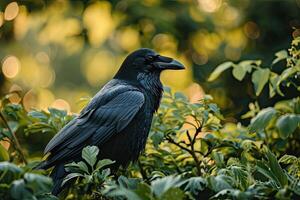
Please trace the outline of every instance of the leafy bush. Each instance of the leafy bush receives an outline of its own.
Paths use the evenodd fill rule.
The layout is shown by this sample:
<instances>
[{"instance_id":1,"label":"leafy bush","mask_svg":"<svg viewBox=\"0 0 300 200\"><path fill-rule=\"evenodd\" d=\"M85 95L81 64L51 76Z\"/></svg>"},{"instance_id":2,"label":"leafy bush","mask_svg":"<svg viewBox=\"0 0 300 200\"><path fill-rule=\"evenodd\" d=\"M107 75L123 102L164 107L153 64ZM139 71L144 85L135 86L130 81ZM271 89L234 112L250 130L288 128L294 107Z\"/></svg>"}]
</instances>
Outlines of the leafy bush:
<instances>
[{"instance_id":1,"label":"leafy bush","mask_svg":"<svg viewBox=\"0 0 300 200\"><path fill-rule=\"evenodd\" d=\"M130 199L134 200L229 199L300 199L300 176L299 139L300 101L299 97L278 102L272 107L260 109L256 101L249 105L250 111L243 116L251 119L249 126L226 122L218 107L208 94L197 103L190 103L186 97L180 93L172 93L169 88L165 88L164 96L159 110L154 118L146 148L136 163L132 163L125 169L121 169L116 173L112 173L109 168L113 161L107 159L98 161L96 156L101 153L96 146L88 146L82 150L82 161L67 164L66 168L70 173L64 180L63 184L73 183L72 187L62 193L62 198L69 199ZM63 111L51 109L46 112L37 110L26 112L20 104L10 104L5 96L2 102L1 113L2 122L1 127L1 139L10 143L10 147L7 151L4 146L0 146L0 158L5 161L0 164L0 186L2 199L20 198L41 199L55 199L49 193L51 186L51 180L46 176L48 171L36 171L32 169L36 159L31 153L36 154L40 151L24 151L17 139L22 139L22 146L31 146L27 139L32 135L53 135L73 117ZM261 61L243 61L238 64L228 62L221 65L211 75L210 80L214 80L226 69L233 67L233 76L239 80L243 79L247 73L252 73L252 80L257 96L267 84L270 91L270 98L276 95L284 95L284 87L293 86L299 90L298 83L294 76L299 74L300 62L298 46L300 39L293 40L291 49L287 52L283 51L277 53L273 64L286 62L287 66L279 75L270 69L261 67Z\"/></svg>"}]
</instances>

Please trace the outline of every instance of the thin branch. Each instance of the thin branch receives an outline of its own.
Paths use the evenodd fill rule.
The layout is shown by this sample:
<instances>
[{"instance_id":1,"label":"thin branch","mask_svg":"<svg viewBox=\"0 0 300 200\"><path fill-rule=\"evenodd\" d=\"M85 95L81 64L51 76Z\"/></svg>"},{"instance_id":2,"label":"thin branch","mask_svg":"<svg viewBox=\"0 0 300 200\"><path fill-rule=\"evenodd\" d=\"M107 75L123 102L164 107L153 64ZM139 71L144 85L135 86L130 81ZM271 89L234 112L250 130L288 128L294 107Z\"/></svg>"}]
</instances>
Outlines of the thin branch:
<instances>
[{"instance_id":1,"label":"thin branch","mask_svg":"<svg viewBox=\"0 0 300 200\"><path fill-rule=\"evenodd\" d=\"M18 140L15 134L10 127L7 121L1 111L0 112L0 116L4 124L5 125L12 136L13 137L13 141L12 139L11 142L14 148L18 153L22 161L26 164L28 163L22 151L22 149Z\"/></svg>"},{"instance_id":2,"label":"thin branch","mask_svg":"<svg viewBox=\"0 0 300 200\"><path fill-rule=\"evenodd\" d=\"M196 154L197 153L192 150L174 141L171 137L167 136L166 139L171 143L184 150L188 152L193 158L196 164L196 167L198 175L201 176L200 160L198 158Z\"/></svg>"}]
</instances>

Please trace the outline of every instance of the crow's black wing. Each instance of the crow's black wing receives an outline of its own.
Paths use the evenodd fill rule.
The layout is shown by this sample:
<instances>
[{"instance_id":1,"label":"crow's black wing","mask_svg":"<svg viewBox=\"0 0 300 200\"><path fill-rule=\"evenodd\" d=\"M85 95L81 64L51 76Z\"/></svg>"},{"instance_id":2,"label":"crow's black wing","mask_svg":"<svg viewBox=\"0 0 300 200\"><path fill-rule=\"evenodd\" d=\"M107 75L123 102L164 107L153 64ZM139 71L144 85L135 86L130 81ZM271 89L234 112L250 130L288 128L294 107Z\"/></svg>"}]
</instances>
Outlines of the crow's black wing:
<instances>
[{"instance_id":1,"label":"crow's black wing","mask_svg":"<svg viewBox=\"0 0 300 200\"><path fill-rule=\"evenodd\" d=\"M144 103L144 95L140 92L136 90L132 90L126 91L122 90L122 93L117 94L104 104L102 105L96 105L92 108L88 109L78 117L73 120L67 125L50 141L45 150L45 154L49 152L51 153L45 164L46 166L50 167L61 161L67 161L80 155L81 149L87 145L97 145L99 146L108 139L125 128L132 120Z\"/></svg>"}]
</instances>

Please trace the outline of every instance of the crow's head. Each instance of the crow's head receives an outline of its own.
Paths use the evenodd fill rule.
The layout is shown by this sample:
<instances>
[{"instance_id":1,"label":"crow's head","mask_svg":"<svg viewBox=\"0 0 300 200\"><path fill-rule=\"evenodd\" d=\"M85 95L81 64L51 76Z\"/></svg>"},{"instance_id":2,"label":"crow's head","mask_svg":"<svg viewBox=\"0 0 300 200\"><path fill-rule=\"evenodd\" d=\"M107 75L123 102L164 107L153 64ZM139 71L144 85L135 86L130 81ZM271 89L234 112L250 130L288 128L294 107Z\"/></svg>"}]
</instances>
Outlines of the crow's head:
<instances>
[{"instance_id":1,"label":"crow's head","mask_svg":"<svg viewBox=\"0 0 300 200\"><path fill-rule=\"evenodd\" d=\"M141 77L155 76L159 76L160 72L167 69L178 70L184 69L184 66L179 62L171 58L159 55L154 51L150 49L144 48L135 51L128 55L122 64L120 68L115 77L116 78L128 80L132 81L137 80Z\"/></svg>"}]
</instances>

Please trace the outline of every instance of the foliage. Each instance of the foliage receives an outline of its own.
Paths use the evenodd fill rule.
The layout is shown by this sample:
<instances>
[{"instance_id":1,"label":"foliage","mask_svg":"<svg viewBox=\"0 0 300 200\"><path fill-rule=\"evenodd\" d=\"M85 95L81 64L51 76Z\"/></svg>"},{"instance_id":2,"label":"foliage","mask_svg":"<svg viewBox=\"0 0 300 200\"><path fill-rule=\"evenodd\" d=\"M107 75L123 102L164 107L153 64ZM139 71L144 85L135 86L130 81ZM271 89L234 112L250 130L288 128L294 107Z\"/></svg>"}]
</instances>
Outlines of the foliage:
<instances>
[{"instance_id":1,"label":"foliage","mask_svg":"<svg viewBox=\"0 0 300 200\"><path fill-rule=\"evenodd\" d=\"M67 164L65 167L69 174L62 183L66 186L72 183L72 187L67 187L61 198L72 199L121 199L144 200L223 199L300 199L300 164L298 140L299 128L300 102L299 97L283 101L279 101L272 107L260 108L256 102L250 105L250 111L243 116L251 119L249 126L243 126L239 123L226 122L218 107L209 95L204 96L199 102L191 103L182 93L174 93L166 87L159 111L155 115L146 148L137 162L117 171L111 171L109 166L115 162L107 159L98 160L99 150L96 146L88 146L83 149L81 161ZM6 199L12 198L55 199L49 193L51 186L51 180L46 176L47 172L33 171L34 158L29 156L18 142L19 137L23 132L25 138L34 135L52 134L56 132L73 117L62 111L50 108L48 112L35 110L27 112L21 104L10 104L4 98L2 102L1 115L1 139L11 144L8 150L1 145L1 160L10 160L0 163L0 179L1 195ZM277 75L279 83L272 83L271 77L274 72L267 68L261 68L261 62L255 61L243 61L238 64L226 63L217 68L211 79L217 78L221 71L231 67L243 67L232 73L236 78L242 80L246 73L252 73L252 80L258 96L267 83L277 95L283 95L282 83L299 87L294 79L295 73L289 73L283 72ZM284 54L289 71L298 70L299 59L298 38L292 44L288 54ZM277 53L274 63L278 62L283 53Z\"/></svg>"}]
</instances>

